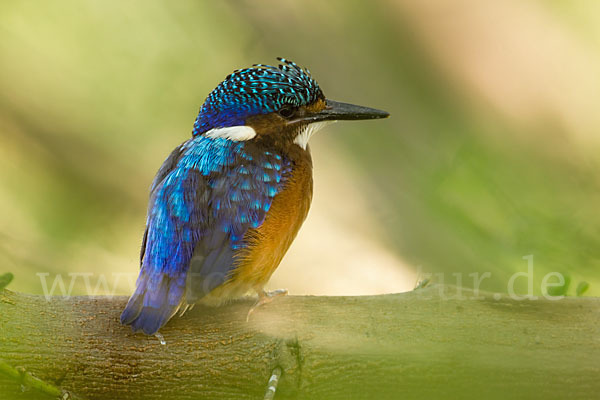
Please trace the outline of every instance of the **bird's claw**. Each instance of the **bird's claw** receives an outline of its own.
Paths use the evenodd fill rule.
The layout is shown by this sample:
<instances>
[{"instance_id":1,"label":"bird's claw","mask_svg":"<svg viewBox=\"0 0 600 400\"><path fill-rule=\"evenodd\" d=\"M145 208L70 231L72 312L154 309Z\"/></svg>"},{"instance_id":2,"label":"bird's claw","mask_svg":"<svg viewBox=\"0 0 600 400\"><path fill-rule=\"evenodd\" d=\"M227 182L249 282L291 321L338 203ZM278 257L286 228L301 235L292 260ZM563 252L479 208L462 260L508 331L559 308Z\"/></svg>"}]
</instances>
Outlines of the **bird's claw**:
<instances>
[{"instance_id":1,"label":"bird's claw","mask_svg":"<svg viewBox=\"0 0 600 400\"><path fill-rule=\"evenodd\" d=\"M273 300L278 297L286 296L288 293L288 289L278 289L270 292L260 291L258 293L259 298L257 302L250 308L247 315L246 322L248 322L250 317L254 312L258 308L263 305L269 303Z\"/></svg>"},{"instance_id":2,"label":"bird's claw","mask_svg":"<svg viewBox=\"0 0 600 400\"><path fill-rule=\"evenodd\" d=\"M154 335L159 341L161 345L166 345L166 340L165 340L163 335L158 332L157 331Z\"/></svg>"}]
</instances>

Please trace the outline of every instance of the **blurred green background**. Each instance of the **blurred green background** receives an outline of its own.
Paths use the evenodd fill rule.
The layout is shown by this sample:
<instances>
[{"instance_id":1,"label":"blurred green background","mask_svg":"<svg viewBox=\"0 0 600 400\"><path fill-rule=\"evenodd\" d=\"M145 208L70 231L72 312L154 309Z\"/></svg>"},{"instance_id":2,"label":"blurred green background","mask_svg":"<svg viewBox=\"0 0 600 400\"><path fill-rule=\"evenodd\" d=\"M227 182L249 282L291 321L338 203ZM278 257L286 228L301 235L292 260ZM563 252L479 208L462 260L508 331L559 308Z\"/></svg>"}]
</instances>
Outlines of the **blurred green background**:
<instances>
[{"instance_id":1,"label":"blurred green background","mask_svg":"<svg viewBox=\"0 0 600 400\"><path fill-rule=\"evenodd\" d=\"M600 295L600 112L600 3L593 1L370 1L232 1L206 2L88 1L28 2L8 0L0 4L0 271L16 274L11 289L42 294L39 272L48 274L50 285L55 274L92 273L93 286L102 273L117 293L127 294L136 275L149 185L160 164L172 149L190 136L193 121L206 95L232 70L256 63L273 63L281 55L309 68L328 98L384 109L392 115L389 120L335 124L311 140L315 164L315 205L303 229L272 284L290 288L292 293L357 294L409 290L422 273L443 272L447 283L456 283L454 274L462 273L464 286L473 286L469 273L492 273L482 284L483 289L506 292L509 276L528 267L522 256L534 255L536 294L544 275L555 270L571 277L570 295L581 280L591 283L587 295ZM72 293L86 293L83 280L75 281ZM117 273L130 274L128 281L113 282ZM517 280L521 291L525 290L525 279Z\"/></svg>"}]
</instances>

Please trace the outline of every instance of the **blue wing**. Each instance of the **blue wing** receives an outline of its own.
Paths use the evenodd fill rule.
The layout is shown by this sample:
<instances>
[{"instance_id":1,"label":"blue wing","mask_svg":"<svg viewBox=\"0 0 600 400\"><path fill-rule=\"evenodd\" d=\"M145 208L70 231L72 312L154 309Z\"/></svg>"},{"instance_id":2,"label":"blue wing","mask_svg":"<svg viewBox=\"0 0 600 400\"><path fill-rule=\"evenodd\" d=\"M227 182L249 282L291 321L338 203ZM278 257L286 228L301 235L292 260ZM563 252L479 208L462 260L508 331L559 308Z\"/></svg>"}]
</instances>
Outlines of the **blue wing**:
<instances>
[{"instance_id":1,"label":"blue wing","mask_svg":"<svg viewBox=\"0 0 600 400\"><path fill-rule=\"evenodd\" d=\"M171 318L186 301L192 302L202 297L226 281L234 265L234 253L245 246L244 237L248 229L256 228L262 224L276 194L281 191L291 167L288 162L279 155L257 150L252 144L198 136L186 142L174 150L161 167L152 185L146 229L142 246L141 269L136 288L121 316L122 323L131 325L134 330L142 330L148 334L153 334ZM188 274L193 274L193 279L188 280Z\"/></svg>"}]
</instances>

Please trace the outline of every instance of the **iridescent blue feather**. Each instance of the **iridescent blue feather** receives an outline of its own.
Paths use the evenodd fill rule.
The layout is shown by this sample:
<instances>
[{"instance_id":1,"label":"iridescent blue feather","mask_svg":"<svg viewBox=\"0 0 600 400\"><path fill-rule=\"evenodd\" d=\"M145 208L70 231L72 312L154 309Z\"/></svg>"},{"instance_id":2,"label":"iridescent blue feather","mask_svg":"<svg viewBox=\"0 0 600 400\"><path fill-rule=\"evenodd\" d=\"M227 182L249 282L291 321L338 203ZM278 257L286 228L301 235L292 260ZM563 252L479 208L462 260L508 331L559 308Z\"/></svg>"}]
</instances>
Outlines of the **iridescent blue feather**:
<instances>
[{"instance_id":1,"label":"iridescent blue feather","mask_svg":"<svg viewBox=\"0 0 600 400\"><path fill-rule=\"evenodd\" d=\"M178 147L163 165L153 185L147 222L141 269L136 290L121 317L122 322L131 324L134 330L142 330L149 335L156 332L177 310L185 302L192 302L200 298L225 281L235 266L234 253L245 246L243 239L248 229L260 227L271 205L273 199L283 186L290 167L286 160L279 155L261 151L243 142L234 142L226 139L198 136Z\"/></svg>"}]
</instances>

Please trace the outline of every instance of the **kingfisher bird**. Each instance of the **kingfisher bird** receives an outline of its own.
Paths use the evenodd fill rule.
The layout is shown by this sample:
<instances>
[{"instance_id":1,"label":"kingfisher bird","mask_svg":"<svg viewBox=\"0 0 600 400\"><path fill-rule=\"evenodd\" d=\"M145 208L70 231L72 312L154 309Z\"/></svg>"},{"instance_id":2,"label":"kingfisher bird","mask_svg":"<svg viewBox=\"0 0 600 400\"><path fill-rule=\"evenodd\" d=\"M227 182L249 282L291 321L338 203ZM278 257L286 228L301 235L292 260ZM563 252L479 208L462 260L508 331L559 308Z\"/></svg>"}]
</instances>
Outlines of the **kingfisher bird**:
<instances>
[{"instance_id":1,"label":"kingfisher bird","mask_svg":"<svg viewBox=\"0 0 600 400\"><path fill-rule=\"evenodd\" d=\"M313 193L312 163L308 141L314 133L325 125L340 120L359 120L389 117L385 111L333 101L325 98L321 89L308 70L285 58L279 58L278 66L260 64L234 71L210 93L203 104L195 121L191 138L175 148L161 166L151 185L146 227L141 246L140 271L135 290L121 316L121 322L149 335L156 334L178 311L182 313L197 302L209 305L218 305L253 292L258 293L258 301L250 310L248 316L259 306L288 291L282 290L267 293L264 287L296 236L309 210Z\"/></svg>"}]
</instances>

